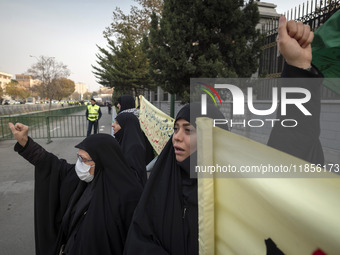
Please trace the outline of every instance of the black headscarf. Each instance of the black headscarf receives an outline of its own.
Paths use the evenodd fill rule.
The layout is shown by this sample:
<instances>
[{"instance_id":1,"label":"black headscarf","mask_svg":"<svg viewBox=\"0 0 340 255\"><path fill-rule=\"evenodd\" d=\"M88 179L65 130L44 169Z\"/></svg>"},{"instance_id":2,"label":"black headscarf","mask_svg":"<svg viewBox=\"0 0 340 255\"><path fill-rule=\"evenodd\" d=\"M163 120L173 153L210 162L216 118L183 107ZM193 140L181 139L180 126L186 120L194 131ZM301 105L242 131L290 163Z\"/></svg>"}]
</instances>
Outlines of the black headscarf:
<instances>
[{"instance_id":1,"label":"black headscarf","mask_svg":"<svg viewBox=\"0 0 340 255\"><path fill-rule=\"evenodd\" d=\"M137 207L130 227L124 252L124 254L130 255L139 254L174 254L178 255L189 254L198 254L198 213L197 190L197 179L191 179L189 175L190 169L190 158L196 157L196 152L182 162L177 162L175 155L171 137L161 153L153 169L149 179L145 187L140 201ZM184 119L196 127L195 121L196 117L202 116L200 112L200 103L192 103L183 107L176 116L176 120ZM208 113L213 112L219 119L224 118L217 108L208 106Z\"/></svg>"},{"instance_id":2,"label":"black headscarf","mask_svg":"<svg viewBox=\"0 0 340 255\"><path fill-rule=\"evenodd\" d=\"M140 127L139 121L137 117L133 114L129 113L122 113L117 115L116 120L122 128L117 132L116 131L115 137L119 143L121 147L124 156L129 165L136 173L139 180L143 186L146 182L147 178L146 170L145 153L146 153L144 136Z\"/></svg>"},{"instance_id":3,"label":"black headscarf","mask_svg":"<svg viewBox=\"0 0 340 255\"><path fill-rule=\"evenodd\" d=\"M119 112L121 112L125 110L135 108L135 100L133 96L129 95L122 95L122 96L117 99L119 100L117 100L121 107Z\"/></svg>"},{"instance_id":4,"label":"black headscarf","mask_svg":"<svg viewBox=\"0 0 340 255\"><path fill-rule=\"evenodd\" d=\"M224 115L223 115L217 107L211 104L207 104L207 114L203 115L201 112L201 102L193 102L191 103L186 105L181 108L176 117L176 121L179 119L184 119L188 121L192 125L196 128L196 119L200 117L208 117L214 119L225 119ZM228 130L228 125L224 125L220 127L227 130Z\"/></svg>"},{"instance_id":5,"label":"black headscarf","mask_svg":"<svg viewBox=\"0 0 340 255\"><path fill-rule=\"evenodd\" d=\"M119 111L117 116L118 116L123 113L130 113L134 114L138 119L139 115L139 109L136 109L135 105L135 101L132 95L123 95L122 96L118 98L118 102L121 106L120 111ZM144 132L142 131L145 147L145 161L146 165L150 163L154 158L154 152L153 148L151 144L147 138Z\"/></svg>"}]
</instances>

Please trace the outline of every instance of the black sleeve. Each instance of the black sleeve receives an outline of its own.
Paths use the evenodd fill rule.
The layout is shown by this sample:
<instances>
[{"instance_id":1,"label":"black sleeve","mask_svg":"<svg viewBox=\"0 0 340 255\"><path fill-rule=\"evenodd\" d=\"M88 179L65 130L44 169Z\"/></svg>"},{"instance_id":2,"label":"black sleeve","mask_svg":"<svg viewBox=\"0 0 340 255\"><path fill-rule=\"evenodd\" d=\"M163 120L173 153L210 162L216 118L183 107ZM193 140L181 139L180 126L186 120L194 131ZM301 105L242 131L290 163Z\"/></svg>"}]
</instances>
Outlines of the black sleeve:
<instances>
[{"instance_id":1,"label":"black sleeve","mask_svg":"<svg viewBox=\"0 0 340 255\"><path fill-rule=\"evenodd\" d=\"M86 113L85 113L87 120L88 118L88 106L86 106Z\"/></svg>"},{"instance_id":2,"label":"black sleeve","mask_svg":"<svg viewBox=\"0 0 340 255\"><path fill-rule=\"evenodd\" d=\"M23 147L18 143L15 144L14 149L17 152L28 161L32 164L35 165L39 163L46 155L46 150L38 144L33 141L29 136L28 139L28 140L25 146Z\"/></svg>"},{"instance_id":3,"label":"black sleeve","mask_svg":"<svg viewBox=\"0 0 340 255\"><path fill-rule=\"evenodd\" d=\"M281 77L286 79L282 79L282 86L287 87L297 87L304 88L310 91L311 95L311 99L303 105L312 115L308 116L304 115L295 105L287 105L287 113L284 117L281 112L281 107L278 107L277 117L280 121L275 122L268 141L268 145L272 147L312 163L317 164L324 164L324 157L323 152L319 138L320 134L320 122L321 100L321 88L323 75L314 67L309 71L285 64L284 70ZM285 127L280 124L283 119L292 119L296 120L298 124L294 127ZM297 93L290 93L288 98L298 98L302 96Z\"/></svg>"},{"instance_id":4,"label":"black sleeve","mask_svg":"<svg viewBox=\"0 0 340 255\"><path fill-rule=\"evenodd\" d=\"M294 66L288 65L286 62L281 76L283 78L322 78L324 77L322 73L313 65L312 65L310 70L302 69Z\"/></svg>"},{"instance_id":5,"label":"black sleeve","mask_svg":"<svg viewBox=\"0 0 340 255\"><path fill-rule=\"evenodd\" d=\"M100 119L102 115L101 108L99 108L98 115L99 113L98 120Z\"/></svg>"}]
</instances>

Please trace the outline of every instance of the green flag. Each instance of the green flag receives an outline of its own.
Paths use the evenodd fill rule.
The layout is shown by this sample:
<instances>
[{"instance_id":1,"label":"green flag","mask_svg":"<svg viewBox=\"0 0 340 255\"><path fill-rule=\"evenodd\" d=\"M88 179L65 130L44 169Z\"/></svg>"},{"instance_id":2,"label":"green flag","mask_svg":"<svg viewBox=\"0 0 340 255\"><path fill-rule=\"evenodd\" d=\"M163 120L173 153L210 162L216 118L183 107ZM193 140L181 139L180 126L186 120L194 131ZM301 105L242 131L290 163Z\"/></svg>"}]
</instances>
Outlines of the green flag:
<instances>
[{"instance_id":1,"label":"green flag","mask_svg":"<svg viewBox=\"0 0 340 255\"><path fill-rule=\"evenodd\" d=\"M321 26L315 31L314 35L314 39L312 43L312 50L313 58L312 63L324 74L325 78L340 78L340 10L338 10ZM325 79L324 85L330 89L340 95L340 84L337 84L335 79Z\"/></svg>"}]
</instances>

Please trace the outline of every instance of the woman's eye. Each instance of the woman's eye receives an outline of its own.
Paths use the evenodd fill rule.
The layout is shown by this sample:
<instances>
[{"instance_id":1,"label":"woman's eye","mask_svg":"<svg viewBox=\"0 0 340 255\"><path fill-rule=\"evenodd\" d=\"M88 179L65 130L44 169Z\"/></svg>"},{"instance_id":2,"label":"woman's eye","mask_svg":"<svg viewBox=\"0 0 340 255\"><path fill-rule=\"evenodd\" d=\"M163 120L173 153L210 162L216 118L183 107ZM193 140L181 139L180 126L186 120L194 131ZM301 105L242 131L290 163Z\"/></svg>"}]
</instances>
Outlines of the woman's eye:
<instances>
[{"instance_id":1,"label":"woman's eye","mask_svg":"<svg viewBox=\"0 0 340 255\"><path fill-rule=\"evenodd\" d=\"M186 132L192 134L194 134L196 131L196 129L192 128L188 129L187 128Z\"/></svg>"}]
</instances>

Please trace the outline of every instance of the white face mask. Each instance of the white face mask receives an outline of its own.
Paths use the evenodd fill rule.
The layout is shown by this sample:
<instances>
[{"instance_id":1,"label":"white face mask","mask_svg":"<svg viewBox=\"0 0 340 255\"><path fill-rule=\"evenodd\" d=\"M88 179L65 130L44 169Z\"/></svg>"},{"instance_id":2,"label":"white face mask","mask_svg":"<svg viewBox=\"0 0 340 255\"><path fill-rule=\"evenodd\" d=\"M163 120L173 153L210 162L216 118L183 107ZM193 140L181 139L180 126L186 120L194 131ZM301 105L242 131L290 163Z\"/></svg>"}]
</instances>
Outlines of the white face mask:
<instances>
[{"instance_id":1,"label":"white face mask","mask_svg":"<svg viewBox=\"0 0 340 255\"><path fill-rule=\"evenodd\" d=\"M95 176L89 173L90 168L94 166L94 165L91 166L86 164L78 159L75 166L75 170L77 174L80 179L80 180L84 181L88 183L92 181L94 177Z\"/></svg>"}]
</instances>

